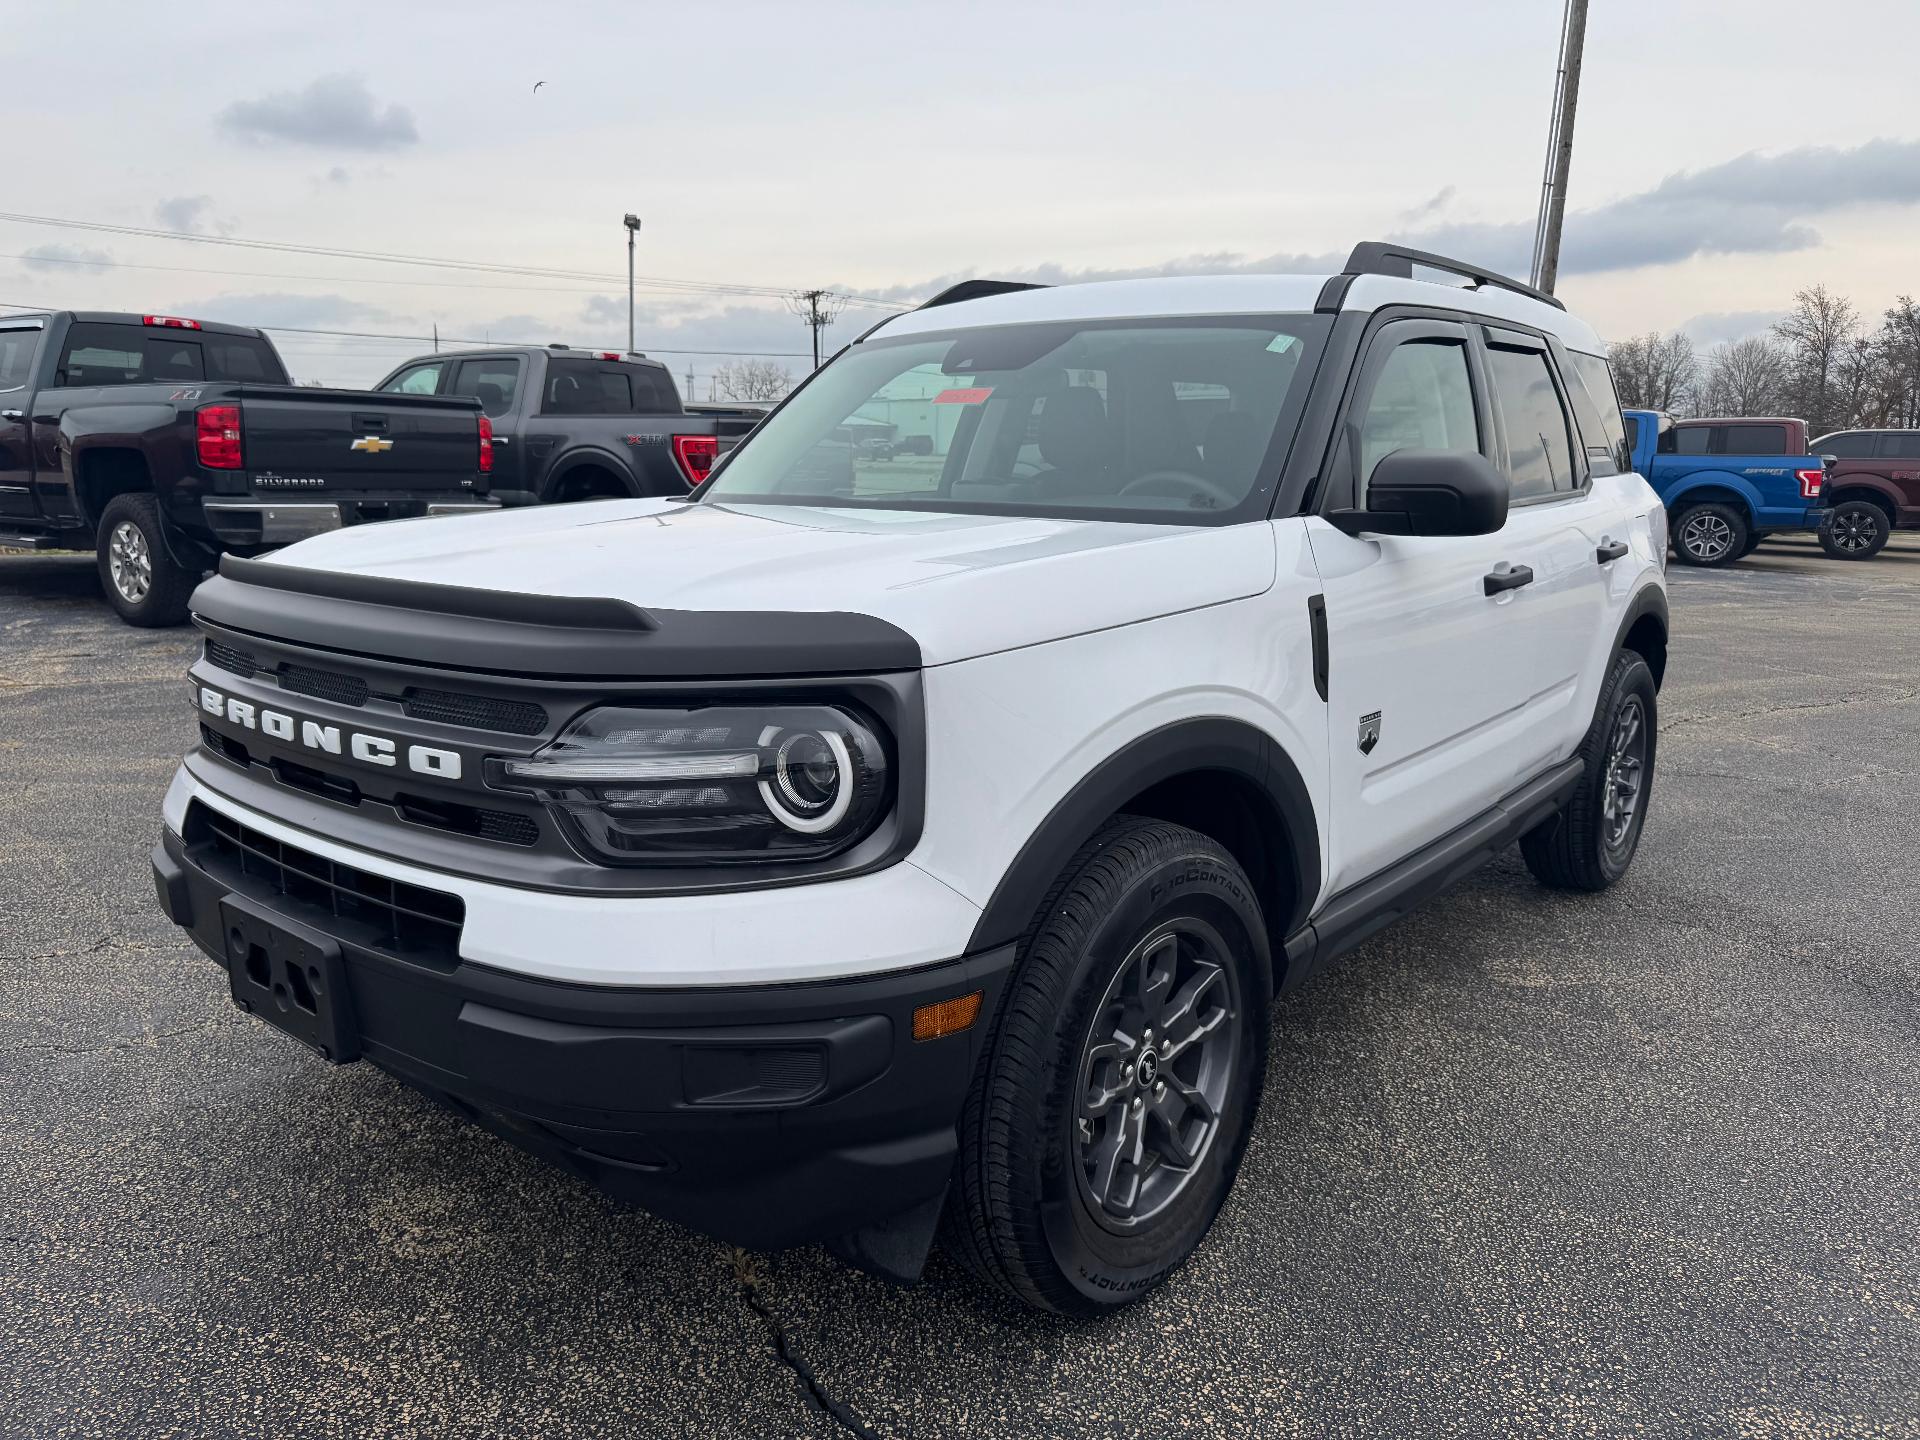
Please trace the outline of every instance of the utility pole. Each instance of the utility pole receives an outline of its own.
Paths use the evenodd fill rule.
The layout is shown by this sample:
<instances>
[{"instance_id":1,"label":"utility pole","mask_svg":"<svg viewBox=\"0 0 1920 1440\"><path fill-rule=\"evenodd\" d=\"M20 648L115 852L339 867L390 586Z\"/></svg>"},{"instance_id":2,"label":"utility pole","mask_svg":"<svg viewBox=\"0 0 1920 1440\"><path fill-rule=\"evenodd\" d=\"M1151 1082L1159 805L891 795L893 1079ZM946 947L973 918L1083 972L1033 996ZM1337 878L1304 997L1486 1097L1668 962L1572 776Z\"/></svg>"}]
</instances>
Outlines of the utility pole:
<instances>
[{"instance_id":1,"label":"utility pole","mask_svg":"<svg viewBox=\"0 0 1920 1440\"><path fill-rule=\"evenodd\" d=\"M641 219L633 213L627 213L622 220L628 236L629 304L629 327L627 351L631 353L636 350L635 325L635 249L637 236L642 224Z\"/></svg>"},{"instance_id":2,"label":"utility pole","mask_svg":"<svg viewBox=\"0 0 1920 1440\"><path fill-rule=\"evenodd\" d=\"M437 322L436 320L433 325L433 352L437 354L438 350Z\"/></svg>"},{"instance_id":3,"label":"utility pole","mask_svg":"<svg viewBox=\"0 0 1920 1440\"><path fill-rule=\"evenodd\" d=\"M695 374L693 364L689 362L686 378L685 394L691 398L694 394Z\"/></svg>"},{"instance_id":4,"label":"utility pole","mask_svg":"<svg viewBox=\"0 0 1920 1440\"><path fill-rule=\"evenodd\" d=\"M1561 48L1540 210L1536 227L1531 284L1551 295L1556 285L1588 7L1588 0L1566 0L1561 41Z\"/></svg>"},{"instance_id":5,"label":"utility pole","mask_svg":"<svg viewBox=\"0 0 1920 1440\"><path fill-rule=\"evenodd\" d=\"M817 370L821 362L821 330L836 318L844 304L844 299L830 292L816 289L803 292L789 297L790 308L808 324L812 334L813 368Z\"/></svg>"}]
</instances>

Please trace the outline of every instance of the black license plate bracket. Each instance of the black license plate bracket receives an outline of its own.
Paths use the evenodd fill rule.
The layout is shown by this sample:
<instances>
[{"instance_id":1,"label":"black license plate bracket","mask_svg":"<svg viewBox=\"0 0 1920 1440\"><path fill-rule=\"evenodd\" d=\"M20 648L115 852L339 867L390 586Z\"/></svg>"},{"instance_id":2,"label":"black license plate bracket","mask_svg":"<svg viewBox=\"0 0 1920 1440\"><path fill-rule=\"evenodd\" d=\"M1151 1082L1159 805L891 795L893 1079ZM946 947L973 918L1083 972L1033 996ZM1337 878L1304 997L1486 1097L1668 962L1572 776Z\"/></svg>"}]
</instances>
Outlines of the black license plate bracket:
<instances>
[{"instance_id":1,"label":"black license plate bracket","mask_svg":"<svg viewBox=\"0 0 1920 1440\"><path fill-rule=\"evenodd\" d=\"M360 1058L361 1049L345 962L337 941L235 895L222 899L220 908L231 994L237 1005L303 1042L332 1064L344 1064Z\"/></svg>"}]
</instances>

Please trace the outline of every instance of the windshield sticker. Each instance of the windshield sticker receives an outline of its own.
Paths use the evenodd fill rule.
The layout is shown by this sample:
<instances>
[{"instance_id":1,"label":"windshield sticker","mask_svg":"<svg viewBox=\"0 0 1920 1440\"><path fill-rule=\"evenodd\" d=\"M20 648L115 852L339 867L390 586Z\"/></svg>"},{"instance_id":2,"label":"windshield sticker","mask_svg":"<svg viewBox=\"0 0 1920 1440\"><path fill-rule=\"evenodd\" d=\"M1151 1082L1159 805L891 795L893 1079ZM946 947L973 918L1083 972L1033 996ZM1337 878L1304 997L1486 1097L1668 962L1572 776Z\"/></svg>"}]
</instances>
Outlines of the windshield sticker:
<instances>
[{"instance_id":1,"label":"windshield sticker","mask_svg":"<svg viewBox=\"0 0 1920 1440\"><path fill-rule=\"evenodd\" d=\"M939 404L952 404L975 405L984 403L992 393L992 387L981 388L953 388L942 391L935 396L932 403Z\"/></svg>"}]
</instances>

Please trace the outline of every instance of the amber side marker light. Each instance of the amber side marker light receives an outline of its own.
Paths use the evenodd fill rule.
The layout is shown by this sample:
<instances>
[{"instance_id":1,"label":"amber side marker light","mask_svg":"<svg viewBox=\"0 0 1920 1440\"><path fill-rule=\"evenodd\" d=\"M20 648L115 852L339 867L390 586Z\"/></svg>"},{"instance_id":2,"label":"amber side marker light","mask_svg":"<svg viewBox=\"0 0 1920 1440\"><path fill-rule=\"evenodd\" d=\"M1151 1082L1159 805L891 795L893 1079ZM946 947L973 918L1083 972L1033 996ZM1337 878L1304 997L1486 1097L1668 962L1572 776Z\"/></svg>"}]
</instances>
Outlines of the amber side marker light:
<instances>
[{"instance_id":1,"label":"amber side marker light","mask_svg":"<svg viewBox=\"0 0 1920 1440\"><path fill-rule=\"evenodd\" d=\"M976 1022L983 998L983 992L977 991L968 995L917 1007L912 1016L912 1033L914 1041L926 1041L965 1031Z\"/></svg>"}]
</instances>

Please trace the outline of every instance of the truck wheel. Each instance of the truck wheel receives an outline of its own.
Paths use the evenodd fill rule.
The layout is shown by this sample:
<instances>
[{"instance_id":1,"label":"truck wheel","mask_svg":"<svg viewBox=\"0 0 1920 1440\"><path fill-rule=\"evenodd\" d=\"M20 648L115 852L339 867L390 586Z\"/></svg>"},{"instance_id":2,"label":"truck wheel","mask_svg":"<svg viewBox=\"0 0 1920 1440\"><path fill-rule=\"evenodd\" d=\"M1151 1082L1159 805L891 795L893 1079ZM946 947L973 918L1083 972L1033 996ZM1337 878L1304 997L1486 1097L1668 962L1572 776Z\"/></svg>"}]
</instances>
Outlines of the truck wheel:
<instances>
[{"instance_id":1,"label":"truck wheel","mask_svg":"<svg viewBox=\"0 0 1920 1440\"><path fill-rule=\"evenodd\" d=\"M1734 507L1723 503L1711 502L1688 508L1675 519L1672 531L1672 543L1676 558L1687 564L1704 567L1715 567L1725 565L1745 554L1749 530L1745 517Z\"/></svg>"},{"instance_id":2,"label":"truck wheel","mask_svg":"<svg viewBox=\"0 0 1920 1440\"><path fill-rule=\"evenodd\" d=\"M1749 535L1742 549L1738 558L1742 558L1755 552L1767 536L1763 533L1754 533Z\"/></svg>"},{"instance_id":3,"label":"truck wheel","mask_svg":"<svg viewBox=\"0 0 1920 1440\"><path fill-rule=\"evenodd\" d=\"M1877 555L1890 539L1891 526L1886 512L1870 501L1850 500L1835 506L1818 533L1821 545L1827 556L1847 560L1865 560Z\"/></svg>"},{"instance_id":4,"label":"truck wheel","mask_svg":"<svg viewBox=\"0 0 1920 1440\"><path fill-rule=\"evenodd\" d=\"M110 604L128 624L145 628L179 625L187 619L189 598L199 577L175 562L162 534L158 503L151 494L137 493L115 496L104 509L97 533L97 565L102 587Z\"/></svg>"},{"instance_id":5,"label":"truck wheel","mask_svg":"<svg viewBox=\"0 0 1920 1440\"><path fill-rule=\"evenodd\" d=\"M1603 685L1595 716L1579 752L1585 768L1578 786L1561 810L1520 839L1523 858L1536 879L1551 888L1598 892L1623 876L1635 855L1651 794L1657 743L1657 706L1653 676L1643 657L1625 649L1616 658Z\"/></svg>"},{"instance_id":6,"label":"truck wheel","mask_svg":"<svg viewBox=\"0 0 1920 1440\"><path fill-rule=\"evenodd\" d=\"M1070 860L1040 910L1043 920L1027 940L960 1125L960 1154L947 1216L947 1247L977 1273L1025 1303L1061 1314L1089 1316L1110 1312L1153 1289L1188 1257L1208 1232L1234 1180L1252 1125L1264 1075L1271 963L1262 916L1246 874L1219 844L1189 828L1122 815L1110 822Z\"/></svg>"}]
</instances>

